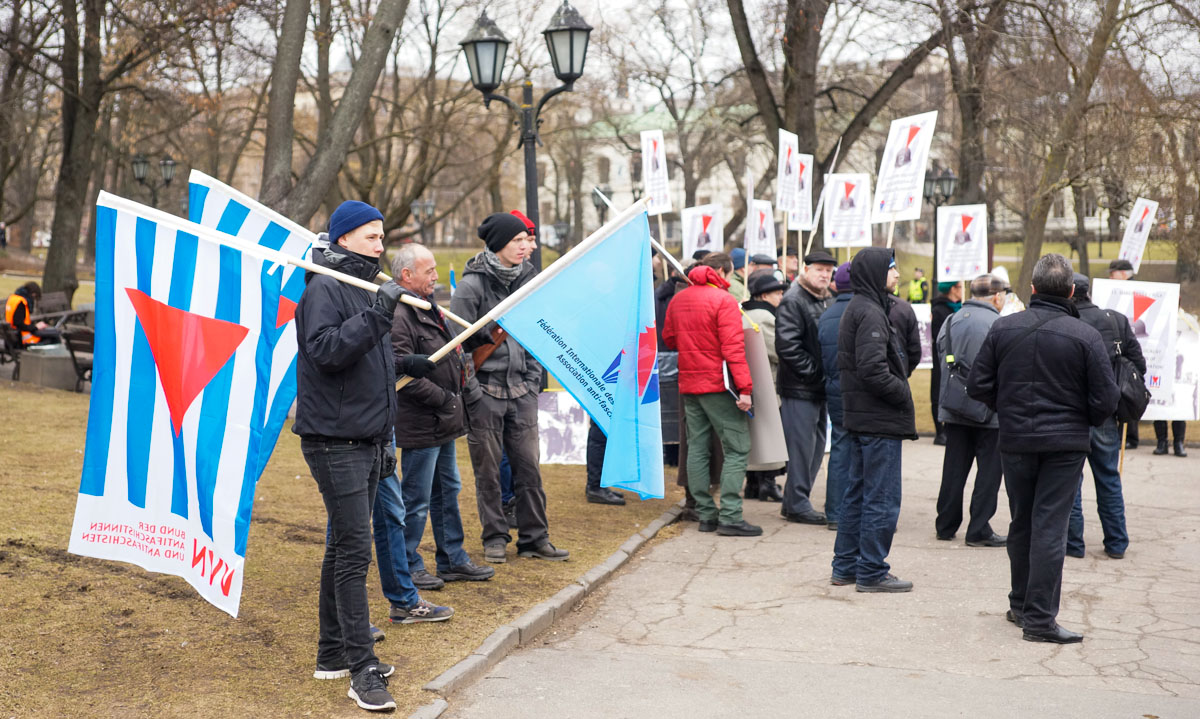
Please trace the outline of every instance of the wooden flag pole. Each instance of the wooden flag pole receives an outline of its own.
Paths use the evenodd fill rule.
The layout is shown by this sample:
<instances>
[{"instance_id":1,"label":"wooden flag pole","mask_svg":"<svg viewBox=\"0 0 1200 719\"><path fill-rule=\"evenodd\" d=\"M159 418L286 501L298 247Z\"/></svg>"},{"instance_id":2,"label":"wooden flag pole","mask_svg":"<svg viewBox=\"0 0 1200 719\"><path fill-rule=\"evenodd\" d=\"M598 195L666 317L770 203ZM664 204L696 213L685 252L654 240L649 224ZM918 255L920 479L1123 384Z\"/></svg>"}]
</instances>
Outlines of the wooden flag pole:
<instances>
[{"instance_id":1,"label":"wooden flag pole","mask_svg":"<svg viewBox=\"0 0 1200 719\"><path fill-rule=\"evenodd\" d=\"M1120 454L1119 459L1118 474L1123 473L1123 464L1126 448L1128 424L1126 423L1122 425L1122 430L1120 446Z\"/></svg>"},{"instance_id":2,"label":"wooden flag pole","mask_svg":"<svg viewBox=\"0 0 1200 719\"><path fill-rule=\"evenodd\" d=\"M887 241L886 248L891 249L893 245L893 238L895 226L895 220L889 221L887 236Z\"/></svg>"}]
</instances>

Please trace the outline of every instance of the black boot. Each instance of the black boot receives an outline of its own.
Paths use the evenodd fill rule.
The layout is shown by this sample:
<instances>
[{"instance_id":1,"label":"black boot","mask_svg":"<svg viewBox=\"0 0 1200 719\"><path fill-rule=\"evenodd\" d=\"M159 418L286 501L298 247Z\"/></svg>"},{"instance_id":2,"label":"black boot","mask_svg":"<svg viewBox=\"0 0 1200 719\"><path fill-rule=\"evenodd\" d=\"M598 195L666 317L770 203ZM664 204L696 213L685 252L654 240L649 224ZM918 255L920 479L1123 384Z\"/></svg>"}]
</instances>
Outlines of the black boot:
<instances>
[{"instance_id":1,"label":"black boot","mask_svg":"<svg viewBox=\"0 0 1200 719\"><path fill-rule=\"evenodd\" d=\"M759 497L760 485L759 475L755 472L749 472L746 476L744 495L744 499L755 499Z\"/></svg>"},{"instance_id":2,"label":"black boot","mask_svg":"<svg viewBox=\"0 0 1200 719\"><path fill-rule=\"evenodd\" d=\"M1175 439L1173 447L1175 456L1182 457L1186 457L1187 455L1183 440Z\"/></svg>"},{"instance_id":3,"label":"black boot","mask_svg":"<svg viewBox=\"0 0 1200 719\"><path fill-rule=\"evenodd\" d=\"M1153 452L1154 455L1164 455L1168 454L1168 443L1166 439L1161 439L1157 441L1156 449Z\"/></svg>"},{"instance_id":4,"label":"black boot","mask_svg":"<svg viewBox=\"0 0 1200 719\"><path fill-rule=\"evenodd\" d=\"M759 493L758 497L760 501L769 502L782 502L783 496L779 486L776 482L774 477L766 477L761 482L759 486Z\"/></svg>"}]
</instances>

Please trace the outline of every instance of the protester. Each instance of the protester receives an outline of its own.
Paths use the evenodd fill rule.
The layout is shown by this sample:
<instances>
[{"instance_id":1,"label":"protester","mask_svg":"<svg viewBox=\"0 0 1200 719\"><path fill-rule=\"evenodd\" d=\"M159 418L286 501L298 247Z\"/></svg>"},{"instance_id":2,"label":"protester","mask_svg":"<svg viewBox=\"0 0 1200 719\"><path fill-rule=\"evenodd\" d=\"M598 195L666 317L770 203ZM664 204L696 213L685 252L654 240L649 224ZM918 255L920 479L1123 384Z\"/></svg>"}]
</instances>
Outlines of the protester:
<instances>
[{"instance_id":1,"label":"protester","mask_svg":"<svg viewBox=\"0 0 1200 719\"><path fill-rule=\"evenodd\" d=\"M1134 274L1134 268L1131 262L1125 259L1116 259L1111 262L1109 266L1109 279L1118 280L1131 280Z\"/></svg>"},{"instance_id":2,"label":"protester","mask_svg":"<svg viewBox=\"0 0 1200 719\"><path fill-rule=\"evenodd\" d=\"M924 303L929 301L929 283L924 274L924 270L918 267L914 269L913 278L908 285L906 300L912 304Z\"/></svg>"},{"instance_id":3,"label":"protester","mask_svg":"<svg viewBox=\"0 0 1200 719\"><path fill-rule=\"evenodd\" d=\"M896 330L900 337L905 349L909 377L922 359L922 348L920 336L920 326L911 304L893 294L888 297L888 311L889 321Z\"/></svg>"},{"instance_id":4,"label":"protester","mask_svg":"<svg viewBox=\"0 0 1200 719\"><path fill-rule=\"evenodd\" d=\"M999 442L1011 513L1007 544L1011 575L1007 619L1023 629L1023 639L1036 642L1075 643L1083 636L1057 625L1067 526L1084 460L1090 449L1091 427L1103 425L1115 412L1119 397L1108 355L1098 331L1078 319L1080 313L1069 299L1074 291L1070 262L1060 254L1047 254L1037 261L1032 276L1033 295L1027 311L996 320L976 357L968 382L968 394L999 413Z\"/></svg>"},{"instance_id":5,"label":"protester","mask_svg":"<svg viewBox=\"0 0 1200 719\"><path fill-rule=\"evenodd\" d=\"M1187 421L1176 420L1169 423L1173 440L1173 451L1175 456L1186 457L1187 453L1185 447ZM1167 421L1158 420L1153 422L1157 445L1153 455L1166 455L1168 451ZM1131 428L1135 425L1131 424Z\"/></svg>"},{"instance_id":6,"label":"protester","mask_svg":"<svg viewBox=\"0 0 1200 719\"><path fill-rule=\"evenodd\" d=\"M970 505L969 520L965 539L968 547L1004 547L1007 539L993 531L990 522L996 511L1002 471L998 447L999 425L995 412L976 400L967 398L961 412L948 405L948 393L964 391L965 387L961 382L952 382L951 365L957 365L964 377L969 375L979 349L1005 302L1001 281L989 273L973 279L970 288L972 298L964 303L961 310L948 318L936 339L936 364L941 366L939 417L944 426L947 443L944 455L935 526L936 539L947 541L953 539L962 522L964 488L973 463L977 469Z\"/></svg>"},{"instance_id":7,"label":"protester","mask_svg":"<svg viewBox=\"0 0 1200 719\"><path fill-rule=\"evenodd\" d=\"M1095 484L1098 510L1104 537L1104 551L1111 559L1123 558L1129 543L1125 520L1125 511L1120 473L1121 435L1115 414L1106 419L1101 425L1090 429L1090 444L1087 457ZM1144 377L1146 364L1141 347L1126 317L1119 313L1103 309L1095 305L1090 299L1090 279L1085 275L1076 272L1073 277L1074 289L1073 299L1081 320L1097 330L1100 335L1115 376L1117 354L1127 358ZM1084 519L1082 508L1082 487L1083 477L1082 472L1069 521L1066 554L1078 558L1084 557L1085 545L1083 537Z\"/></svg>"},{"instance_id":8,"label":"protester","mask_svg":"<svg viewBox=\"0 0 1200 719\"><path fill-rule=\"evenodd\" d=\"M746 278L748 274L746 267L747 254L744 248L733 248L729 255L733 265L733 273L728 277L729 286L728 290L739 305L747 298Z\"/></svg>"},{"instance_id":9,"label":"protester","mask_svg":"<svg viewBox=\"0 0 1200 719\"><path fill-rule=\"evenodd\" d=\"M845 262L835 271L833 283L836 287L837 293L833 303L822 315L818 323L818 337L825 376L826 404L831 426L830 441L830 455L827 470L826 498L824 506L828 529L836 532L849 469L849 438L844 426L840 372L837 363L838 334L841 320L854 293L851 284L851 262Z\"/></svg>"},{"instance_id":10,"label":"protester","mask_svg":"<svg viewBox=\"0 0 1200 719\"><path fill-rule=\"evenodd\" d=\"M782 248L777 251L777 264L783 275L783 281L789 283L793 281L798 274L800 265L798 251L795 246L789 246L786 257Z\"/></svg>"},{"instance_id":11,"label":"protester","mask_svg":"<svg viewBox=\"0 0 1200 719\"><path fill-rule=\"evenodd\" d=\"M1012 290L1011 283L1007 269L1004 266L998 265L993 268L992 273L1002 284L1003 290L1005 293L1005 304L1001 309L1000 316L1006 316L1026 309L1024 304Z\"/></svg>"},{"instance_id":12,"label":"protester","mask_svg":"<svg viewBox=\"0 0 1200 719\"><path fill-rule=\"evenodd\" d=\"M465 380L465 357L461 347L456 347L429 376L410 382L397 392L396 443L400 450L401 489L404 509L405 560L418 589L439 589L445 581L480 581L490 579L496 570L475 565L463 548L464 534L458 499L461 483L456 461L455 440L465 434L465 413L463 395ZM428 311L407 305L398 305L391 331L392 348L397 359L411 353L433 354L456 335L441 310L434 304ZM412 243L401 246L392 261L393 277L402 288L432 303L438 274L435 256L421 244ZM418 550L429 517L434 537L437 576L430 575ZM386 481L381 486L379 496L384 497Z\"/></svg>"},{"instance_id":13,"label":"protester","mask_svg":"<svg viewBox=\"0 0 1200 719\"><path fill-rule=\"evenodd\" d=\"M887 317L888 295L897 285L899 276L891 249L868 247L859 251L852 262L850 281L855 295L849 302L839 325L837 361L840 373L844 425L850 436L850 460L848 477L838 523L831 582L838 586L855 583L858 592L908 592L914 584L891 575L887 561L901 505L901 441L916 438L914 408L908 381L907 359L902 341Z\"/></svg>"},{"instance_id":14,"label":"protester","mask_svg":"<svg viewBox=\"0 0 1200 719\"><path fill-rule=\"evenodd\" d=\"M777 387L778 361L775 346L776 309L780 303L787 286L778 280L771 269L760 269L749 276L748 282L751 299L742 304L744 315L759 327L764 341L773 381ZM783 497L775 478L782 470L774 469L760 469L747 471L745 499L757 498L761 501L779 502Z\"/></svg>"},{"instance_id":15,"label":"protester","mask_svg":"<svg viewBox=\"0 0 1200 719\"><path fill-rule=\"evenodd\" d=\"M60 342L61 336L58 330L41 321L32 321L33 312L42 298L41 286L33 280L20 286L7 299L5 307L4 321L20 332L22 344L26 346L52 344Z\"/></svg>"},{"instance_id":16,"label":"protester","mask_svg":"<svg viewBox=\"0 0 1200 719\"><path fill-rule=\"evenodd\" d=\"M687 467L690 493L694 498L701 532L715 531L724 536L759 536L762 529L743 520L740 494L750 447L747 412L751 409L752 380L746 359L742 321L737 303L727 291L733 270L732 260L721 252L706 257L687 274L693 284L679 293L668 308L663 335L666 345L679 353L679 386L685 408L688 439ZM719 440L724 454L721 473L719 514L710 489L710 438L714 433ZM730 389L726 387L725 367L729 373Z\"/></svg>"},{"instance_id":17,"label":"protester","mask_svg":"<svg viewBox=\"0 0 1200 719\"><path fill-rule=\"evenodd\" d=\"M666 310L671 300L677 292L688 285L687 279L674 267L673 263L667 263L667 278L655 290L655 306L660 395L660 410L664 448L664 464L679 467L682 463L680 452L684 440L680 427L682 408L678 393L677 372L677 353L666 348L662 336L662 329L665 323Z\"/></svg>"},{"instance_id":18,"label":"protester","mask_svg":"<svg viewBox=\"0 0 1200 719\"><path fill-rule=\"evenodd\" d=\"M817 322L832 302L829 286L836 263L832 256L823 251L815 251L804 258L804 269L784 295L777 311L775 344L779 362L779 393L782 399L781 415L789 459L781 515L790 522L825 526L828 517L811 506L810 495L823 458L826 435L825 377L817 331Z\"/></svg>"},{"instance_id":19,"label":"protester","mask_svg":"<svg viewBox=\"0 0 1200 719\"><path fill-rule=\"evenodd\" d=\"M294 311L298 342L296 418L292 430L301 437L301 448L327 508L329 535L321 571L319 599L319 633L316 678L351 677L349 694L363 709L390 710L396 706L385 686L392 667L380 663L374 654L366 589L366 576L371 554L371 511L380 477L391 475L395 462L386 450L396 415L396 395L391 390L397 372L387 338L402 290L394 281L383 284L374 298L366 290L311 271L305 275L306 289ZM330 246L313 254L314 263L369 282L380 272L377 259L383 250L383 216L377 209L359 201L343 202L329 218ZM400 371L415 377L425 376L435 368L426 356L403 356Z\"/></svg>"},{"instance_id":20,"label":"protester","mask_svg":"<svg viewBox=\"0 0 1200 719\"><path fill-rule=\"evenodd\" d=\"M467 386L468 445L476 483L476 497L486 561L500 564L506 561L506 544L511 540L501 501L500 466L502 453L506 453L512 468L518 533L518 556L563 561L570 555L550 542L545 497L540 473L537 425L537 399L541 386L542 369L535 359L495 323L490 323L483 331L464 341L463 349L472 352L475 371ZM494 213L486 218L477 231L487 248L467 262L451 303L452 311L470 323L476 321L536 275L536 270L527 260L537 243L522 220L508 213Z\"/></svg>"},{"instance_id":21,"label":"protester","mask_svg":"<svg viewBox=\"0 0 1200 719\"><path fill-rule=\"evenodd\" d=\"M759 253L749 257L747 265L747 278L755 273L763 270L774 271L775 267L775 259L766 254Z\"/></svg>"},{"instance_id":22,"label":"protester","mask_svg":"<svg viewBox=\"0 0 1200 719\"><path fill-rule=\"evenodd\" d=\"M623 494L601 486L602 472L604 457L607 447L607 437L594 420L589 419L589 427L586 450L586 479L585 496L587 502L608 505L625 505L626 501Z\"/></svg>"},{"instance_id":23,"label":"protester","mask_svg":"<svg viewBox=\"0 0 1200 719\"><path fill-rule=\"evenodd\" d=\"M931 329L932 337L936 338L940 332L942 325L949 316L958 311L962 303L962 292L963 288L961 282L942 282L937 284L938 296L931 302ZM938 417L938 410L941 367L934 361L931 373L930 396L931 406L935 427L934 445L945 445L946 439L943 426Z\"/></svg>"}]
</instances>

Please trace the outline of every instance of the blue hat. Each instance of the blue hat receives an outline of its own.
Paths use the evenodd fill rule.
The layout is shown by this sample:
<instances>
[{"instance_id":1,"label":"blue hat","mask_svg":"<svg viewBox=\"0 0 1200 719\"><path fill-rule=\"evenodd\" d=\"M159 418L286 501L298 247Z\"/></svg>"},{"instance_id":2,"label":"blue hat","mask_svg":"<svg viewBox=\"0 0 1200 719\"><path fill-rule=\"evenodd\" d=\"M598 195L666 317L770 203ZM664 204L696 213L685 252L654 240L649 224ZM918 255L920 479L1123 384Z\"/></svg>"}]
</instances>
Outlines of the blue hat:
<instances>
[{"instance_id":1,"label":"blue hat","mask_svg":"<svg viewBox=\"0 0 1200 719\"><path fill-rule=\"evenodd\" d=\"M383 221L384 217L378 209L366 203L352 200L343 202L334 210L329 220L329 239L332 244L336 244L340 238L361 226L375 220Z\"/></svg>"},{"instance_id":2,"label":"blue hat","mask_svg":"<svg viewBox=\"0 0 1200 719\"><path fill-rule=\"evenodd\" d=\"M746 249L739 247L734 249L729 253L732 260L734 269L741 269L745 266L746 260Z\"/></svg>"}]
</instances>

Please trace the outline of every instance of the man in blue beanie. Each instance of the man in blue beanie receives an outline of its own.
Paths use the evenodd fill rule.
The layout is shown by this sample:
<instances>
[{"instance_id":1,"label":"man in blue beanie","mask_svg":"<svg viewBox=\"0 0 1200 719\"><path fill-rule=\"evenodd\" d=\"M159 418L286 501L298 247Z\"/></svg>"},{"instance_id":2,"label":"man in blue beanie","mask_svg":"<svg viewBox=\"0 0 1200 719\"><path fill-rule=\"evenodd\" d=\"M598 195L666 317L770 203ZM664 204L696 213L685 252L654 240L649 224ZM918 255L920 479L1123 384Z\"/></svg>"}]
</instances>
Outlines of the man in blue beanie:
<instances>
[{"instance_id":1,"label":"man in blue beanie","mask_svg":"<svg viewBox=\"0 0 1200 719\"><path fill-rule=\"evenodd\" d=\"M729 253L734 269L728 279L730 283L728 291L740 305L744 301L749 299L746 283L747 271L746 265L747 261L747 254L744 248L739 247L734 249Z\"/></svg>"},{"instance_id":2,"label":"man in blue beanie","mask_svg":"<svg viewBox=\"0 0 1200 719\"><path fill-rule=\"evenodd\" d=\"M426 376L435 366L425 355L407 355L396 368L389 339L394 311L403 290L392 280L381 286L376 295L323 274L306 273L306 288L294 312L298 344L296 419L292 430L301 437L301 449L327 506L328 535L320 580L317 679L352 677L348 695L364 709L379 711L394 709L396 705L386 688L393 667L379 662L374 653L365 581L372 547L371 513L379 480L393 473L395 458L388 451L395 417L396 397L393 389L397 371L416 377ZM363 280L372 281L379 272L378 259L383 250L383 216L375 207L351 200L337 207L329 221L329 246L313 253L313 263Z\"/></svg>"}]
</instances>

